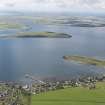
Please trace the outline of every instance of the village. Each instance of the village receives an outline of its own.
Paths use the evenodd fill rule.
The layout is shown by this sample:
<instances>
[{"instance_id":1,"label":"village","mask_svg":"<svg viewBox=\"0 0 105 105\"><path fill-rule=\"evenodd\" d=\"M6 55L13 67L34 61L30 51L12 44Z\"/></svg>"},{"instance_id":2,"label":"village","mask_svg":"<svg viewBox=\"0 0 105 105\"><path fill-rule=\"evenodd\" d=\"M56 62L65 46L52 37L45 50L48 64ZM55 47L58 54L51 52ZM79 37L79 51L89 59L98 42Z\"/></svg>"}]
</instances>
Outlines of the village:
<instances>
[{"instance_id":1,"label":"village","mask_svg":"<svg viewBox=\"0 0 105 105\"><path fill-rule=\"evenodd\" d=\"M18 84L14 82L4 82L0 81L0 105L29 105L29 102L25 102L25 98L24 94L26 94L26 97L28 93L26 91L22 91L21 85Z\"/></svg>"},{"instance_id":2,"label":"village","mask_svg":"<svg viewBox=\"0 0 105 105\"><path fill-rule=\"evenodd\" d=\"M52 91L62 89L68 88L72 88L79 87L88 88L89 90L96 89L96 83L99 82L105 82L105 77L104 75L102 76L93 77L85 76L78 78L67 80L58 80L54 79L50 80L51 79L43 80L35 80L34 77L29 76L27 77L31 77L32 81L33 80L31 84L32 85L25 85L21 88L24 89L26 91L31 92L31 94L38 94L44 92Z\"/></svg>"},{"instance_id":3,"label":"village","mask_svg":"<svg viewBox=\"0 0 105 105\"><path fill-rule=\"evenodd\" d=\"M39 80L35 80L34 78L30 78L34 80L29 84L22 84L21 82L21 84L13 82L0 82L0 105L30 105L31 101L31 96L32 94L36 95L34 94L39 94L45 92L59 90L69 88L74 88L79 87L86 88L90 90L95 90L97 88L96 85L97 82L103 82L104 84L105 80L105 76L94 77L84 76L83 77L67 80L59 80L53 79ZM29 76L28 77L29 79Z\"/></svg>"}]
</instances>

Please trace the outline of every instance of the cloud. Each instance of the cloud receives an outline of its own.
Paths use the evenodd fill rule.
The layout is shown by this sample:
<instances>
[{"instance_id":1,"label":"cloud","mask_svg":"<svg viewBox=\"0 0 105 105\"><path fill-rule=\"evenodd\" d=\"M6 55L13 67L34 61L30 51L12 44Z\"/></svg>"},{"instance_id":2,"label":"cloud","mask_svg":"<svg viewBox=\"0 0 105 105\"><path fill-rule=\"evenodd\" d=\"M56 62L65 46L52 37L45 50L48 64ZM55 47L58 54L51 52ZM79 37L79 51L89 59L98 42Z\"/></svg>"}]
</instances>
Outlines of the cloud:
<instances>
[{"instance_id":1,"label":"cloud","mask_svg":"<svg viewBox=\"0 0 105 105\"><path fill-rule=\"evenodd\" d=\"M0 9L3 10L16 10L21 11L19 10L34 11L60 11L64 10L71 11L77 11L77 10L81 11L85 10L86 11L104 11L105 9L105 0L0 0Z\"/></svg>"}]
</instances>

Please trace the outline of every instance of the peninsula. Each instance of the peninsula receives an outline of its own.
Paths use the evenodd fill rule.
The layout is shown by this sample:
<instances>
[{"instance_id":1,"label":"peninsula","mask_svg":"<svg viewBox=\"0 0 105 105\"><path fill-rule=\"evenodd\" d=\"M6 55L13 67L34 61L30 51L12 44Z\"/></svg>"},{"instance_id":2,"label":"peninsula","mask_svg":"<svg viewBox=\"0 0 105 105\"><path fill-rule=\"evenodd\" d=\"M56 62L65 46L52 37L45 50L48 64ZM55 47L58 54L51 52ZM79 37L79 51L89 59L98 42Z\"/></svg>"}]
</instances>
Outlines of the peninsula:
<instances>
[{"instance_id":1,"label":"peninsula","mask_svg":"<svg viewBox=\"0 0 105 105\"><path fill-rule=\"evenodd\" d=\"M95 66L104 67L105 67L105 61L104 60L100 60L95 58L82 56L63 56L64 61L65 60L78 62L83 64L87 64Z\"/></svg>"},{"instance_id":2,"label":"peninsula","mask_svg":"<svg viewBox=\"0 0 105 105\"><path fill-rule=\"evenodd\" d=\"M15 34L17 35L4 36L0 36L0 38L30 38L28 37L33 38L71 38L72 36L68 34L64 33L53 32L49 32L45 31L46 32L22 32Z\"/></svg>"}]
</instances>

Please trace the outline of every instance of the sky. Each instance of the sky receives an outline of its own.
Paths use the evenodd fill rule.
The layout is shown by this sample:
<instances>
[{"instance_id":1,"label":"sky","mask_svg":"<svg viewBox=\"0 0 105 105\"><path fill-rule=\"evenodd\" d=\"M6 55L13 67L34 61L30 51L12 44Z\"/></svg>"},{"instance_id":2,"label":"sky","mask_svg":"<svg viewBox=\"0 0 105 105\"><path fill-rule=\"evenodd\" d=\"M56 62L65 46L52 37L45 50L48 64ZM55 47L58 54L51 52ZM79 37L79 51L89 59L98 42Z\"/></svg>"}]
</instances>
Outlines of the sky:
<instances>
[{"instance_id":1,"label":"sky","mask_svg":"<svg viewBox=\"0 0 105 105\"><path fill-rule=\"evenodd\" d=\"M54 11L79 11L90 12L88 11L92 12L90 11L97 12L104 12L105 10L105 0L0 0L0 11L2 10L19 11L51 11L49 12Z\"/></svg>"}]
</instances>

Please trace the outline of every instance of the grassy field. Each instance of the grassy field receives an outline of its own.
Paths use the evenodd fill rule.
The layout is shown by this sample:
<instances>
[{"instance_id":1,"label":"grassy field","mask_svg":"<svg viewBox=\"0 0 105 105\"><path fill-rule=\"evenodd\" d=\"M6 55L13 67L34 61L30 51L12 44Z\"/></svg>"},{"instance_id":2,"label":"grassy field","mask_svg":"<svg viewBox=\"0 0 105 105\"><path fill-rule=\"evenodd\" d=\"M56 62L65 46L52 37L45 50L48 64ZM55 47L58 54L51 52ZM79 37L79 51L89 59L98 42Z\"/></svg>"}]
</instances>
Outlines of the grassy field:
<instances>
[{"instance_id":1,"label":"grassy field","mask_svg":"<svg viewBox=\"0 0 105 105\"><path fill-rule=\"evenodd\" d=\"M96 59L91 57L79 56L63 56L63 59L71 61L75 61L83 64L88 64L101 67L105 67L105 61Z\"/></svg>"},{"instance_id":2,"label":"grassy field","mask_svg":"<svg viewBox=\"0 0 105 105\"><path fill-rule=\"evenodd\" d=\"M96 89L94 90L90 90L87 88L78 87L74 88L70 88L62 90L53 91L45 93L42 93L37 95L33 95L32 97L32 101L31 105L105 105L105 83L98 83Z\"/></svg>"}]
</instances>

